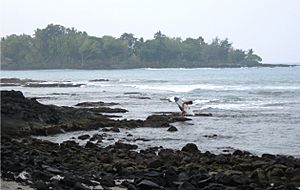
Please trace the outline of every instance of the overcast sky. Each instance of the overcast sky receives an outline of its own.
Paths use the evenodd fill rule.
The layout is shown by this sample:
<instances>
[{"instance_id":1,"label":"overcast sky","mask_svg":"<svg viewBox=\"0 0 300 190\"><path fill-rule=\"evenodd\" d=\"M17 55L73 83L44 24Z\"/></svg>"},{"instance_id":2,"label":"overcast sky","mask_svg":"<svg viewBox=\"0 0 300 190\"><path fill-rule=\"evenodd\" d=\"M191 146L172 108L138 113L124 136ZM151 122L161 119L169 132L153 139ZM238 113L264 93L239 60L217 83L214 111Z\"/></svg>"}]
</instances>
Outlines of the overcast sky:
<instances>
[{"instance_id":1,"label":"overcast sky","mask_svg":"<svg viewBox=\"0 0 300 190\"><path fill-rule=\"evenodd\" d=\"M160 30L169 37L191 37L195 38L202 36L208 43L213 38L217 36L222 39L227 38L232 42L235 48L247 49L251 48L262 57L264 63L291 63L300 62L300 0L65 0L0 0L1 22L0 36L3 37L12 34L21 34L23 33L32 35L37 28L44 28L50 23L62 25L66 27L73 27L81 31L85 31L90 35L101 37L104 35L110 35L118 37L125 32L132 33L137 37L143 37L147 39L153 38L154 33Z\"/></svg>"}]
</instances>

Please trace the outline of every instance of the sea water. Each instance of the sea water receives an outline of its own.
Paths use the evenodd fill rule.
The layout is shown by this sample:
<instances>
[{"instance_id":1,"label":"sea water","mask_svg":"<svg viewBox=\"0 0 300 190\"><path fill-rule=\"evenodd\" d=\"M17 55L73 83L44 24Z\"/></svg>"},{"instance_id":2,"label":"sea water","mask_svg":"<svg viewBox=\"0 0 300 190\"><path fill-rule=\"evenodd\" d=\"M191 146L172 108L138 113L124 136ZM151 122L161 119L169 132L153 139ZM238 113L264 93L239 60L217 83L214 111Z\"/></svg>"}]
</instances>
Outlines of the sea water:
<instances>
[{"instance_id":1,"label":"sea water","mask_svg":"<svg viewBox=\"0 0 300 190\"><path fill-rule=\"evenodd\" d=\"M94 101L115 102L121 105L112 106L126 108L129 112L121 114L122 118L137 119L143 119L152 114L159 112L179 112L177 105L170 100L175 96L182 97L193 101L193 105L190 107L193 113L212 113L213 117L201 117L191 116L191 121L172 124L177 127L179 131L172 133L168 132L163 128L141 128L126 130L122 129L119 134L111 134L115 141L122 139L128 139L127 134L132 134L134 138L143 138L149 141L136 141L140 148L152 146L162 146L166 148L180 148L187 143L196 143L201 150L219 153L227 149L239 149L249 151L258 155L263 153L282 154L300 156L300 67L277 67L275 68L229 68L219 69L205 68L187 69L183 68L165 69L154 69L150 68L144 69L118 70L38 70L16 71L1 71L1 78L13 78L44 80L51 83L56 82L83 84L79 87L53 88L33 88L20 86L8 87L1 87L2 90L20 90L28 97L37 97L41 103L69 106L73 106L79 102ZM60 142L86 133L102 133L98 131L84 132L80 131L71 133L46 137L44 139ZM108 79L108 81L90 81L95 79Z\"/></svg>"}]
</instances>

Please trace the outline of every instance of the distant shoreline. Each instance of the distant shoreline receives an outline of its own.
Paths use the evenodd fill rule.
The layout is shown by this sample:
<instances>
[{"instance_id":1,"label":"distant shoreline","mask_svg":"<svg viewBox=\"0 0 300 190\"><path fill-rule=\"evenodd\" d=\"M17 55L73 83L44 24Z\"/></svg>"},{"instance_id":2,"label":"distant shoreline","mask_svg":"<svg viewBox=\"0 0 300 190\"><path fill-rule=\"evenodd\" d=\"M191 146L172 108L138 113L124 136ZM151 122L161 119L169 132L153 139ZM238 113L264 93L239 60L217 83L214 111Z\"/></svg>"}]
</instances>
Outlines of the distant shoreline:
<instances>
[{"instance_id":1,"label":"distant shoreline","mask_svg":"<svg viewBox=\"0 0 300 190\"><path fill-rule=\"evenodd\" d=\"M246 66L241 66L237 65L233 66L225 66L227 65L222 66L218 66L202 67L145 67L127 68L27 68L29 69L25 68L1 68L1 70L6 71L13 71L40 70L64 70L62 69L71 70L96 70L94 69L101 70L120 70L139 69L150 69L148 68L155 69L188 69L207 68L217 68L221 69L230 68L258 68L262 67L266 68L283 67L295 67L300 66L300 65L292 64L258 64L260 65Z\"/></svg>"}]
</instances>

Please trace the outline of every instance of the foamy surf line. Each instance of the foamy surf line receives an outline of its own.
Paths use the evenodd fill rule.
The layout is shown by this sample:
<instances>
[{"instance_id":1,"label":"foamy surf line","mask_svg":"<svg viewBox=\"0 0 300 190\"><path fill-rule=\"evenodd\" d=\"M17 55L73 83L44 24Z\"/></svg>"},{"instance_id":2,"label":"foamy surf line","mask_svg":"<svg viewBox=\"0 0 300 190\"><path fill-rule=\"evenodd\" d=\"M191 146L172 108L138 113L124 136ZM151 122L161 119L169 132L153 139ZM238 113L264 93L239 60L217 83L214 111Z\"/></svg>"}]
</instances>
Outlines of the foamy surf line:
<instances>
[{"instance_id":1,"label":"foamy surf line","mask_svg":"<svg viewBox=\"0 0 300 190\"><path fill-rule=\"evenodd\" d=\"M233 86L229 86L225 85L221 86L221 85L200 84L192 84L186 85L182 84L166 85L135 85L125 84L122 86L137 88L135 89L148 90L171 91L174 92L190 92L194 90L204 90L225 91L231 91L229 90L237 91L258 90L299 90L300 88L300 87L294 86L287 86L289 87L283 86L265 86L267 87L259 86L250 86L246 87L241 85Z\"/></svg>"},{"instance_id":2,"label":"foamy surf line","mask_svg":"<svg viewBox=\"0 0 300 190\"><path fill-rule=\"evenodd\" d=\"M189 71L189 70L193 71L191 70L220 70L220 68L145 68L145 70L156 71L172 71L185 70Z\"/></svg>"},{"instance_id":3,"label":"foamy surf line","mask_svg":"<svg viewBox=\"0 0 300 190\"><path fill-rule=\"evenodd\" d=\"M222 86L208 85L201 85L198 84L194 85L161 85L157 86L151 85L124 85L122 86L137 88L135 89L148 90L152 90L167 91L183 93L186 92L190 92L194 90L200 89L201 90L225 90L227 89Z\"/></svg>"}]
</instances>

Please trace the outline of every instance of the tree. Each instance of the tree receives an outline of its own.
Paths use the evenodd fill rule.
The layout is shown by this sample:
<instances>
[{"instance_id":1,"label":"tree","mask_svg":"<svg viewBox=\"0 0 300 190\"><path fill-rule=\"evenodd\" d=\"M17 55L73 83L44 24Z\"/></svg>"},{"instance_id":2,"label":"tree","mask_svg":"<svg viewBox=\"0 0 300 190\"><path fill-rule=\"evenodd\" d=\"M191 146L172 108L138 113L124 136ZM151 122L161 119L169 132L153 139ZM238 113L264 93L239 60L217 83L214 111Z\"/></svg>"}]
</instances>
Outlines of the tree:
<instances>
[{"instance_id":1,"label":"tree","mask_svg":"<svg viewBox=\"0 0 300 190\"><path fill-rule=\"evenodd\" d=\"M128 47L126 42L120 39L116 39L113 37L109 36L105 36L102 38L103 44L103 50L106 60L109 60L113 62L119 61L124 58L129 54L128 51Z\"/></svg>"},{"instance_id":2,"label":"tree","mask_svg":"<svg viewBox=\"0 0 300 190\"><path fill-rule=\"evenodd\" d=\"M182 49L182 59L189 62L203 62L203 48L204 40L201 38L195 39L191 38L187 38L184 42L183 40L181 51Z\"/></svg>"},{"instance_id":3,"label":"tree","mask_svg":"<svg viewBox=\"0 0 300 190\"><path fill-rule=\"evenodd\" d=\"M137 42L137 38L135 38L133 34L129 33L125 33L121 35L120 39L125 41L127 42L130 54L131 55L135 53L135 46Z\"/></svg>"},{"instance_id":4,"label":"tree","mask_svg":"<svg viewBox=\"0 0 300 190\"><path fill-rule=\"evenodd\" d=\"M14 35L8 36L7 38L3 38L1 41L1 61L2 59L4 65L9 63L9 65L18 63L22 67L32 63L35 60L32 60L33 46L32 38L28 35L23 35L18 36Z\"/></svg>"},{"instance_id":5,"label":"tree","mask_svg":"<svg viewBox=\"0 0 300 190\"><path fill-rule=\"evenodd\" d=\"M253 65L257 64L262 61L262 58L255 54L254 53L252 49L249 49L245 58L246 59L245 61L249 64Z\"/></svg>"},{"instance_id":6,"label":"tree","mask_svg":"<svg viewBox=\"0 0 300 190\"><path fill-rule=\"evenodd\" d=\"M261 57L255 54L252 49L247 51L233 48L232 44L227 38L223 40L215 37L210 44L205 42L202 37L181 39L180 37L172 38L168 37L160 31L156 32L153 39L145 40L142 37L138 39L132 33L124 33L118 38L110 36L96 37L90 36L85 32L78 31L73 28L66 28L60 25L49 24L46 28L36 30L33 36L25 35L11 35L1 39L1 66L4 68L15 68L19 69L42 68L54 69L65 68L124 68L147 67L199 67L210 66L214 67L219 66L256 66L262 61Z\"/></svg>"},{"instance_id":7,"label":"tree","mask_svg":"<svg viewBox=\"0 0 300 190\"><path fill-rule=\"evenodd\" d=\"M163 33L159 30L158 32L154 34L154 39L159 40L166 37L166 35L162 34Z\"/></svg>"},{"instance_id":8,"label":"tree","mask_svg":"<svg viewBox=\"0 0 300 190\"><path fill-rule=\"evenodd\" d=\"M86 37L88 38L83 38L82 42L79 49L79 52L81 56L81 67L84 67L84 63L89 59L96 59L98 54L101 52L101 44L96 40L90 37Z\"/></svg>"},{"instance_id":9,"label":"tree","mask_svg":"<svg viewBox=\"0 0 300 190\"><path fill-rule=\"evenodd\" d=\"M240 49L235 50L232 48L231 50L230 48L229 55L229 62L234 63L242 63L245 59L246 55L244 51Z\"/></svg>"}]
</instances>

